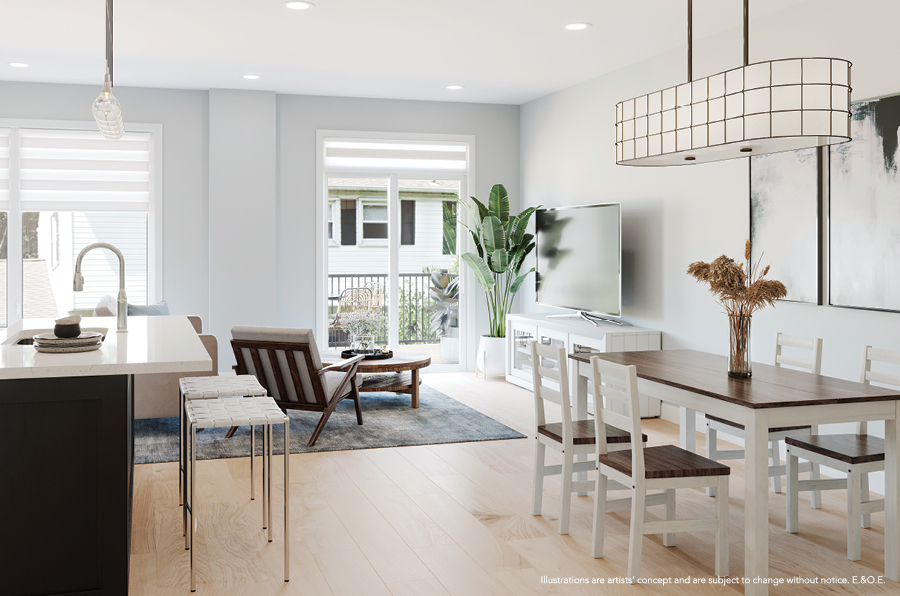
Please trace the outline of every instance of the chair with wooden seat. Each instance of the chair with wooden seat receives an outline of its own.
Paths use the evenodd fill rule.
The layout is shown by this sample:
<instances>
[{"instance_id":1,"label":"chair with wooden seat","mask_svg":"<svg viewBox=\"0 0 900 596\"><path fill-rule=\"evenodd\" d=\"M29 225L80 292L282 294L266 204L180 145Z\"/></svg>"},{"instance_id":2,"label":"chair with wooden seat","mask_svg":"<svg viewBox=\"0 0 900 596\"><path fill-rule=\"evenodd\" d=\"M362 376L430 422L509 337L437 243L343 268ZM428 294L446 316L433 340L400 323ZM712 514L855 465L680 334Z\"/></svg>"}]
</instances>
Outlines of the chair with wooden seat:
<instances>
[{"instance_id":1,"label":"chair with wooden seat","mask_svg":"<svg viewBox=\"0 0 900 596\"><path fill-rule=\"evenodd\" d=\"M531 341L531 355L533 366L536 430L535 436L536 442L533 487L533 515L541 515L544 476L561 475L561 503L558 530L560 534L568 534L571 503L571 493L576 492L586 492L594 488L593 481L573 481L573 473L596 470L594 461L574 462L574 455L595 455L595 427L591 420L573 420L566 367L567 355L564 347L553 347ZM631 449L630 433L609 427L606 433L608 450ZM547 423L545 413L545 400L559 406L561 423ZM544 465L547 446L563 454L563 465ZM628 487L610 487L610 490L622 490ZM642 434L642 441L646 442L647 436ZM551 362L555 363L558 368L551 368Z\"/></svg>"},{"instance_id":2,"label":"chair with wooden seat","mask_svg":"<svg viewBox=\"0 0 900 596\"><path fill-rule=\"evenodd\" d=\"M341 328L341 316L354 312L369 311L373 298L372 290L367 288L348 288L342 291L339 297L337 311L328 326L334 328Z\"/></svg>"},{"instance_id":3,"label":"chair with wooden seat","mask_svg":"<svg viewBox=\"0 0 900 596\"><path fill-rule=\"evenodd\" d=\"M884 439L867 434L867 422L857 423L857 434L790 436L786 437L787 455L787 469L786 530L791 533L799 532L798 500L800 491L819 490L847 490L847 558L853 562L861 558L861 528L871 528L871 513L884 511L884 499L870 500L868 474L885 470L885 446ZM872 363L900 364L900 352L864 346L861 382L868 385L872 382L900 387L900 376L872 370ZM847 472L847 478L799 481L798 461L799 457L830 468Z\"/></svg>"},{"instance_id":4,"label":"chair with wooden seat","mask_svg":"<svg viewBox=\"0 0 900 596\"><path fill-rule=\"evenodd\" d=\"M282 410L292 409L321 412L321 417L308 443L308 448L314 445L326 423L340 401L349 398L354 400L358 424L363 425L358 386L357 371L359 363L365 356L360 355L326 367L322 363L312 330L305 329L266 327L237 326L232 328L232 346L237 363L236 370L238 375L254 375Z\"/></svg>"},{"instance_id":5,"label":"chair with wooden seat","mask_svg":"<svg viewBox=\"0 0 900 596\"><path fill-rule=\"evenodd\" d=\"M777 333L776 339L774 367L789 366L816 374L821 374L822 339L795 337ZM722 418L706 415L707 436L707 458L718 461L744 459L744 450L718 450L717 445L718 432L743 439L745 430L743 425ZM782 492L781 478L786 472L785 466L781 463L780 450L780 442L790 435L813 434L818 431L815 425L795 426L770 428L768 432L769 452L771 463L769 467L769 476L773 478L773 490L777 493ZM810 472L810 480L818 480L820 476L819 465L811 462L803 462L799 471ZM809 358L802 358L783 354L784 347L809 351ZM817 509L821 508L821 492L811 491L811 506ZM714 487L707 490L708 496L714 496Z\"/></svg>"},{"instance_id":6,"label":"chair with wooden seat","mask_svg":"<svg viewBox=\"0 0 900 596\"><path fill-rule=\"evenodd\" d=\"M364 288L369 290L371 297L368 306L368 311L376 313L381 313L383 310L385 299L384 287L381 283L373 281L366 284Z\"/></svg>"},{"instance_id":7,"label":"chair with wooden seat","mask_svg":"<svg viewBox=\"0 0 900 596\"><path fill-rule=\"evenodd\" d=\"M675 533L681 531L715 531L715 572L717 576L728 576L729 569L728 532L728 499L729 467L672 445L649 447L638 444L631 450L610 451L603 441L596 444L597 470L592 543L592 556L597 559L603 556L606 512L631 508L630 538L627 573L628 583L635 583L640 576L643 534L664 534L663 543L666 547L675 546ZM598 355L591 358L591 379L595 401L595 433L602 436L610 425L634 436L641 432L639 397L635 367L608 362ZM716 487L715 514L712 518L690 519L676 519L676 489ZM661 490L665 498L665 520L645 522L645 512L648 500L647 490ZM632 488L631 500L608 501L607 491L612 481ZM617 404L624 407L625 415L611 409Z\"/></svg>"}]
</instances>

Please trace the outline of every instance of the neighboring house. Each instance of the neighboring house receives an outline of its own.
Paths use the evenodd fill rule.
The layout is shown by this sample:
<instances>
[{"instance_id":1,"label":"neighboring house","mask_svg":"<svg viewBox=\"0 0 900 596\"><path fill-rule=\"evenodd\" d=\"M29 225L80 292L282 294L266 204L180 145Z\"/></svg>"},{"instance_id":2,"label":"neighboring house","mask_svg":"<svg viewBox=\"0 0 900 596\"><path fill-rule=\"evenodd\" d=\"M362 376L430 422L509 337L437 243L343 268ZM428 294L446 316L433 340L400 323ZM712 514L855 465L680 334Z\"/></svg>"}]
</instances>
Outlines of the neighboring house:
<instances>
[{"instance_id":1,"label":"neighboring house","mask_svg":"<svg viewBox=\"0 0 900 596\"><path fill-rule=\"evenodd\" d=\"M343 274L367 275L388 273L388 217L386 179L367 179L329 178L329 195L328 230L329 237L328 270L330 275ZM430 268L450 269L456 260L456 219L459 182L453 181L401 180L399 192L401 202L400 225L399 274L417 274ZM444 226L445 218L450 223Z\"/></svg>"}]
</instances>

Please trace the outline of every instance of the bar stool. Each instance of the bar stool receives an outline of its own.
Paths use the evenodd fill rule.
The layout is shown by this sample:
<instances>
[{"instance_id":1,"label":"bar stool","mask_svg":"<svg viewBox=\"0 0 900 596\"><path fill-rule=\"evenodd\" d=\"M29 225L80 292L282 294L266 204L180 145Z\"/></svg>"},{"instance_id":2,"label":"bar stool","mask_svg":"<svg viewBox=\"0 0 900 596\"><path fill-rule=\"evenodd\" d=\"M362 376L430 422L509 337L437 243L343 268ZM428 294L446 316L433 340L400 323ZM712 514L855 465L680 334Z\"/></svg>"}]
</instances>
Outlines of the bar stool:
<instances>
[{"instance_id":1,"label":"bar stool","mask_svg":"<svg viewBox=\"0 0 900 596\"><path fill-rule=\"evenodd\" d=\"M185 402L200 399L216 399L230 397L251 397L266 396L267 392L254 375L187 377L179 379L180 416L179 421L179 488L178 492L179 506L182 506L182 495L183 481L186 468L186 457L183 445L185 438L184 428ZM251 500L255 500L254 475L255 445L255 428L251 425Z\"/></svg>"},{"instance_id":2,"label":"bar stool","mask_svg":"<svg viewBox=\"0 0 900 596\"><path fill-rule=\"evenodd\" d=\"M185 548L191 551L190 560L190 592L196 592L193 539L196 529L195 511L196 501L194 486L196 475L196 431L203 428L262 425L264 446L263 461L263 528L268 530L267 542L272 542L272 444L273 424L284 424L284 581L289 582L289 541L288 537L289 517L289 419L270 396L223 399L201 399L187 401L184 406L185 416L190 435L188 450L190 454L186 481L183 488L184 517L187 527L185 535ZM186 517L190 514L189 525Z\"/></svg>"}]
</instances>

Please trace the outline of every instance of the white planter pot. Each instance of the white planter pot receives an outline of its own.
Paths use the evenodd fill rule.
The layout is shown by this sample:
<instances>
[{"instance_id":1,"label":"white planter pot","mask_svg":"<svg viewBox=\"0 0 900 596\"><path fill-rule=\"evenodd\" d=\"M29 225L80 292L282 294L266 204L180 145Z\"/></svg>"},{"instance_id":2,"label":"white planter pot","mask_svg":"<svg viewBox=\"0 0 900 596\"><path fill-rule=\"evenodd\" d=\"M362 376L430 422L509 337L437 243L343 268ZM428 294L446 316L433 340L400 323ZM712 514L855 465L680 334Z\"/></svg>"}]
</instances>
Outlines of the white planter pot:
<instances>
[{"instance_id":1,"label":"white planter pot","mask_svg":"<svg viewBox=\"0 0 900 596\"><path fill-rule=\"evenodd\" d=\"M505 375L506 351L506 337L499 338L486 336L481 336L476 359L476 370L482 372L486 375Z\"/></svg>"}]
</instances>

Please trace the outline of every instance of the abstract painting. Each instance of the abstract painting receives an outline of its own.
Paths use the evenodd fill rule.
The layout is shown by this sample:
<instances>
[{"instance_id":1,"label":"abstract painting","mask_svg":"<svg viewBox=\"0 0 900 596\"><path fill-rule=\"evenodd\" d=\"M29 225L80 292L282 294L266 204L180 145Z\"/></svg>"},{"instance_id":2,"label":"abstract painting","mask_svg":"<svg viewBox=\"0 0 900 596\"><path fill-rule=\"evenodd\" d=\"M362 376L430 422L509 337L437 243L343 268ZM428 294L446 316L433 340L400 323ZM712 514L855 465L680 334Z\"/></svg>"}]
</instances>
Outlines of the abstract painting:
<instances>
[{"instance_id":1,"label":"abstract painting","mask_svg":"<svg viewBox=\"0 0 900 596\"><path fill-rule=\"evenodd\" d=\"M830 154L830 305L900 311L900 172L898 168L898 131L900 127L900 95L885 98L856 103L851 106L851 142L831 147Z\"/></svg>"},{"instance_id":2,"label":"abstract painting","mask_svg":"<svg viewBox=\"0 0 900 596\"><path fill-rule=\"evenodd\" d=\"M788 290L787 301L818 303L818 177L817 148L751 157L750 165L750 220L753 263L762 257L761 266L771 265L767 278L783 282Z\"/></svg>"}]
</instances>

